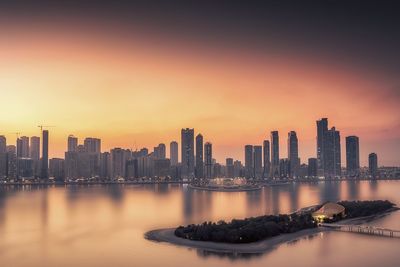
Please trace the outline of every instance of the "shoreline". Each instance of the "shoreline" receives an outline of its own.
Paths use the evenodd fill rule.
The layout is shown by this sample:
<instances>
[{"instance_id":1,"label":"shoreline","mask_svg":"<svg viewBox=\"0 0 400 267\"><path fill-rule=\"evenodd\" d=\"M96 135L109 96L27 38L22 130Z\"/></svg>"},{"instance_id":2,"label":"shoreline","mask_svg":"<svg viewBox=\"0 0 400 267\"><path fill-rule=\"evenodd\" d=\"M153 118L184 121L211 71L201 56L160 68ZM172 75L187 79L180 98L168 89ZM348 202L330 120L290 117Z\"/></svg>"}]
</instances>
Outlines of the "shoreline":
<instances>
[{"instance_id":1,"label":"shoreline","mask_svg":"<svg viewBox=\"0 0 400 267\"><path fill-rule=\"evenodd\" d=\"M178 246L203 250L211 252L221 253L246 254L259 254L275 248L283 244L288 243L311 236L314 236L319 233L330 231L335 231L334 229L320 226L315 228L306 229L293 233L283 234L255 242L247 243L223 243L208 241L196 241L177 237L174 232L176 228L168 228L152 230L145 233L144 236L147 240L154 242L164 242ZM345 219L340 221L341 224L351 224L356 225L373 221L388 215L393 212L399 210L398 207L385 212L370 216L357 218Z\"/></svg>"},{"instance_id":2,"label":"shoreline","mask_svg":"<svg viewBox=\"0 0 400 267\"><path fill-rule=\"evenodd\" d=\"M95 182L14 182L0 183L0 187L13 186L51 186L56 185L60 186L73 185L146 185L169 184L178 184L182 185L191 183L188 181L101 181L97 181ZM373 179L369 178L363 178L355 179L351 178L333 179L309 179L287 180L279 180L278 182L274 182L263 180L255 180L254 182L258 183L258 186L261 188L265 186L282 186L291 184L296 183L312 183L327 182L331 182L354 181L352 182L368 181L372 182L379 181L399 181L400 177L396 178L377 178Z\"/></svg>"},{"instance_id":3,"label":"shoreline","mask_svg":"<svg viewBox=\"0 0 400 267\"><path fill-rule=\"evenodd\" d=\"M189 189L196 190L210 191L219 192L238 192L255 191L263 189L261 185L253 186L249 188L233 188L219 187L221 188L206 187L194 186L190 184L188 186Z\"/></svg>"}]
</instances>

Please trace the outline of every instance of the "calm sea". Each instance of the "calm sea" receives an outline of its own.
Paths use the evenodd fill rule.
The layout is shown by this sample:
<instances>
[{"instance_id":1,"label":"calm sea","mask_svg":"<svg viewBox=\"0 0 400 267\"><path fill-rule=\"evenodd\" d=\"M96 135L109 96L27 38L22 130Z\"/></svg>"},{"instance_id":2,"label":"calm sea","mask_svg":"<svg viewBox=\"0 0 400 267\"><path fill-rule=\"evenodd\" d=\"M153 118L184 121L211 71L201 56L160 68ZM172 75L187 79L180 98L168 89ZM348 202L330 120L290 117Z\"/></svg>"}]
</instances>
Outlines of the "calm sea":
<instances>
[{"instance_id":1,"label":"calm sea","mask_svg":"<svg viewBox=\"0 0 400 267\"><path fill-rule=\"evenodd\" d=\"M15 267L25 266L34 267L70 267L91 266L95 267L152 266L156 267L181 266L199 267L208 266L292 266L301 267L358 266L367 267L371 266L392 267L400 266L400 239L394 239L338 232L322 233L286 244L260 255L224 255L180 247L164 243L157 243L146 240L143 236L146 231L158 228L173 227L184 224L199 223L208 220L217 221L221 219L227 220L267 214L286 213L307 206L327 201L365 199L387 199L400 206L400 181L381 181L375 182L364 181L360 182L341 182L299 183L267 187L258 192L221 192L193 191L182 185L159 185L143 186L125 185L103 186L29 187L0 187L0 266ZM400 212L396 212L371 224L400 230Z\"/></svg>"}]
</instances>

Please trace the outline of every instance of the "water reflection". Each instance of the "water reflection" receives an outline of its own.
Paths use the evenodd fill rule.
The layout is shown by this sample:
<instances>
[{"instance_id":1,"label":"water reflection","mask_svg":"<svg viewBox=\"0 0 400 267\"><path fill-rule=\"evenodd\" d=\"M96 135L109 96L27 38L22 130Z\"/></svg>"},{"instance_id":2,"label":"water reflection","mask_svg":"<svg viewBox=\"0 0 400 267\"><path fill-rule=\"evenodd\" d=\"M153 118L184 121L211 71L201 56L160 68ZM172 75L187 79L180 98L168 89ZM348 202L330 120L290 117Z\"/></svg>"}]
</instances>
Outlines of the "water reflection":
<instances>
[{"instance_id":1,"label":"water reflection","mask_svg":"<svg viewBox=\"0 0 400 267\"><path fill-rule=\"evenodd\" d=\"M376 246L381 248L382 256L376 256L382 262L386 262L385 257L400 259L394 251L399 242L360 237L356 235L324 233L297 240L261 255L237 254L222 254L206 251L188 250L164 244L157 244L144 239L143 234L148 230L201 222L225 220L270 214L287 213L303 207L327 201L336 201L350 199L385 199L400 204L400 181L361 181L333 182L298 183L265 187L258 191L228 193L192 190L183 185L159 185L61 186L42 187L32 186L20 186L0 187L0 261L2 266L22 266L45 267L56 266L67 267L94 266L107 267L115 264L119 266L181 266L190 262L192 267L209 266L230 266L234 261L236 266L259 266L263 265L282 266L320 266L318 261L331 256L334 250L340 249L344 264L354 266L374 266L360 256L365 251L373 252ZM371 223L394 229L400 229L400 212ZM352 242L358 242L358 248ZM103 257L98 257L100 251ZM330 257L330 262L336 261Z\"/></svg>"}]
</instances>

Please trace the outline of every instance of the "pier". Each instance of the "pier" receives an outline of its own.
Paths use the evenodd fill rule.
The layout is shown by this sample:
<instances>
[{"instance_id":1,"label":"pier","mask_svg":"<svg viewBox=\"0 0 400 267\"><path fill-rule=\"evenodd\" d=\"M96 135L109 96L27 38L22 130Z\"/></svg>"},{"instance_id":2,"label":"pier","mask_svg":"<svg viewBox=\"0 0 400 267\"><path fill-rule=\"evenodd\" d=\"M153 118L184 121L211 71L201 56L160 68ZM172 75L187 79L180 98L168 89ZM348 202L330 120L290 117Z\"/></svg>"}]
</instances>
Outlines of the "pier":
<instances>
[{"instance_id":1,"label":"pier","mask_svg":"<svg viewBox=\"0 0 400 267\"><path fill-rule=\"evenodd\" d=\"M395 230L366 225L355 225L337 224L325 223L321 223L320 226L330 228L334 230L346 232L350 232L362 234L372 235L386 237L396 238L400 238L400 232L399 230Z\"/></svg>"}]
</instances>

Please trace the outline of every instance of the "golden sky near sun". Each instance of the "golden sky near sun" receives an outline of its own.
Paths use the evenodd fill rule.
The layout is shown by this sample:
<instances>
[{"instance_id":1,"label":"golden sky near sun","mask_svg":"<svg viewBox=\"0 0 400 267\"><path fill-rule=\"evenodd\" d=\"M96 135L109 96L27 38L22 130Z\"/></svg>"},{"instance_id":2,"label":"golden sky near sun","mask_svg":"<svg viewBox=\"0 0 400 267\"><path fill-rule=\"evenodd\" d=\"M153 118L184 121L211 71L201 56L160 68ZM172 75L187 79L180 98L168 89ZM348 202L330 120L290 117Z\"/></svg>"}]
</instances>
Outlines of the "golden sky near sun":
<instances>
[{"instance_id":1,"label":"golden sky near sun","mask_svg":"<svg viewBox=\"0 0 400 267\"><path fill-rule=\"evenodd\" d=\"M37 125L41 124L57 126L50 129L50 156L64 156L67 135L74 134L82 140L85 136L101 137L103 150L118 146L134 148L146 146L151 148L161 142L168 143L172 140L180 141L180 129L184 127L193 128L214 144L215 157L221 162L229 155L242 160L244 144L261 144L263 139L268 138L270 130L280 130L281 156L286 157L286 140L288 131L293 130L297 131L300 143L300 154L303 162L309 157L315 156L315 119L328 116L331 126L335 126L341 131L343 153L346 135L358 135L361 140L361 162L365 165L368 152L377 151L382 162L388 164L399 164L399 139L400 134L398 105L385 88L394 86L381 77L358 71L345 66L322 63L316 58L306 58L283 51L279 54L255 53L238 49L215 50L205 47L148 37L139 34L124 38L112 38L86 32L55 31L51 29L39 31L3 26L4 34L0 36L0 87L2 98L0 109L0 134L6 135L10 144L16 138L10 133L17 131L29 136L40 134Z\"/></svg>"}]
</instances>

